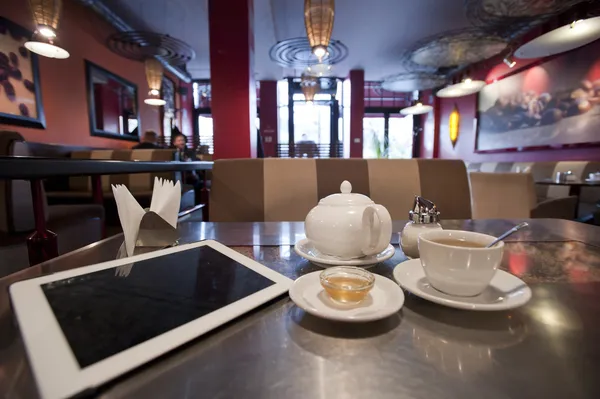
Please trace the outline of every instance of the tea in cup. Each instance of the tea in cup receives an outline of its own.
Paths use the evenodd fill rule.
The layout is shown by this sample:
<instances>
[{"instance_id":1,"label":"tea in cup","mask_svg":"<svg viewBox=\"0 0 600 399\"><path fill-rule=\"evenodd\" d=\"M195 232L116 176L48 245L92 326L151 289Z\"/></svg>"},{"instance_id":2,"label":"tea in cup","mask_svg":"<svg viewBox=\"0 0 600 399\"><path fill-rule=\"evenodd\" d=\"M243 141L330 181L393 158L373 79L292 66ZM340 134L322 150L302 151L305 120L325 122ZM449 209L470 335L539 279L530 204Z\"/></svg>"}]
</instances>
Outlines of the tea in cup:
<instances>
[{"instance_id":1,"label":"tea in cup","mask_svg":"<svg viewBox=\"0 0 600 399\"><path fill-rule=\"evenodd\" d=\"M423 233L419 236L418 243L421 263L430 284L436 289L447 294L457 296L475 296L483 292L494 276L502 260L504 245L502 241L490 248L485 247L494 241L496 237L479 233L455 230L443 230Z\"/></svg>"}]
</instances>

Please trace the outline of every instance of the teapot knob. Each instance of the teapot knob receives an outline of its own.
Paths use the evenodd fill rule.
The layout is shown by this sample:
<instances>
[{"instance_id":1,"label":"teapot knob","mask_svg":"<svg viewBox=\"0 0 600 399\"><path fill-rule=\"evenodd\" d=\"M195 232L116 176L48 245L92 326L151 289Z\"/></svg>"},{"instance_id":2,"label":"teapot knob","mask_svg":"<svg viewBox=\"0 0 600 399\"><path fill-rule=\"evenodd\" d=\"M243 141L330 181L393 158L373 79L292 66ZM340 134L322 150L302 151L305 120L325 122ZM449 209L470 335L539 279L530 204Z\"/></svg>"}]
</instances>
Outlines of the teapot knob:
<instances>
[{"instance_id":1,"label":"teapot knob","mask_svg":"<svg viewBox=\"0 0 600 399\"><path fill-rule=\"evenodd\" d=\"M347 194L351 193L352 189L352 186L350 182L348 181L343 181L340 187L341 193L343 194Z\"/></svg>"}]
</instances>

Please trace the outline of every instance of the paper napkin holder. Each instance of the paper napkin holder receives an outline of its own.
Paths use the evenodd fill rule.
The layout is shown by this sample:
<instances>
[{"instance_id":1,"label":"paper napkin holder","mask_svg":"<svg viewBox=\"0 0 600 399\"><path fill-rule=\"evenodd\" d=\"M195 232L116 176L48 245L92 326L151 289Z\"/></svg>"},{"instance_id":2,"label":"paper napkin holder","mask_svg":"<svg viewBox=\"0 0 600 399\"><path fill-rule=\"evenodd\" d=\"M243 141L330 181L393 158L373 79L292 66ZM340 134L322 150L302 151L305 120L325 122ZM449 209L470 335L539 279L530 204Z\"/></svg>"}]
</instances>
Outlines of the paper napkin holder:
<instances>
[{"instance_id":1,"label":"paper napkin holder","mask_svg":"<svg viewBox=\"0 0 600 399\"><path fill-rule=\"evenodd\" d=\"M150 252L168 247L174 246L178 244L179 235L177 229L171 225L155 212L145 209L146 212L141 219L137 237L135 242L134 255ZM117 254L117 259L121 259L127 257L127 253L124 240Z\"/></svg>"}]
</instances>

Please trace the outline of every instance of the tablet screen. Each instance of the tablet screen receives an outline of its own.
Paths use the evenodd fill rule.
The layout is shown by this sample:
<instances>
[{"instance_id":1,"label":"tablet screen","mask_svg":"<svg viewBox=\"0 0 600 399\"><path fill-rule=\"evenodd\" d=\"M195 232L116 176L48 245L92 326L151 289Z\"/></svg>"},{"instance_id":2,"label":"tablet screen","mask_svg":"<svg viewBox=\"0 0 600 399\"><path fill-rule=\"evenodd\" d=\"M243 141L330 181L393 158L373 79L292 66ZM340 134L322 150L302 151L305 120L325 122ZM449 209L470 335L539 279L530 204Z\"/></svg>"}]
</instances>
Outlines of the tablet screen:
<instances>
[{"instance_id":1,"label":"tablet screen","mask_svg":"<svg viewBox=\"0 0 600 399\"><path fill-rule=\"evenodd\" d=\"M275 284L269 279L207 245L188 250L137 262L132 265L111 268L42 285L42 289L81 369L171 330Z\"/></svg>"}]
</instances>

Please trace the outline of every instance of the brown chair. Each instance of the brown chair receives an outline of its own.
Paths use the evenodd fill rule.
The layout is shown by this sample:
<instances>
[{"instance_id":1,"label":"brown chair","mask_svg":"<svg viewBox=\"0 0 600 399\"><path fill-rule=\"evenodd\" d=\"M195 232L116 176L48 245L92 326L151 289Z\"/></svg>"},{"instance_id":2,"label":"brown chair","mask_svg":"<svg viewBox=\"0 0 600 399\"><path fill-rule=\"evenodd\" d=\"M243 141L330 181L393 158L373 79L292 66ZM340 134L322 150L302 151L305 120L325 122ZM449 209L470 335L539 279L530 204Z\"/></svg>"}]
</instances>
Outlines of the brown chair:
<instances>
[{"instance_id":1,"label":"brown chair","mask_svg":"<svg viewBox=\"0 0 600 399\"><path fill-rule=\"evenodd\" d=\"M547 200L538 203L533 178L530 173L494 173L470 172L473 219L510 218L514 219L533 218L544 218L573 219L577 202L577 197L569 197Z\"/></svg>"},{"instance_id":2,"label":"brown chair","mask_svg":"<svg viewBox=\"0 0 600 399\"><path fill-rule=\"evenodd\" d=\"M213 168L212 186L210 194L209 221L221 222L284 221L303 221L310 210L324 197L339 192L341 183L345 180L351 181L353 192L369 196L374 202L384 205L389 211L393 219L400 220L407 219L416 194L421 195L435 202L446 219L469 219L471 215L469 184L465 166L462 161L450 160L412 160L318 159L269 159L241 159L216 161Z\"/></svg>"},{"instance_id":3,"label":"brown chair","mask_svg":"<svg viewBox=\"0 0 600 399\"><path fill-rule=\"evenodd\" d=\"M0 277L13 273L29 266L26 239L34 229L33 206L29 181L17 180L0 180ZM63 254L97 241L102 238L102 229L104 222L104 209L98 205L45 205L45 214L48 229L58 234L58 244L59 254ZM21 135L15 132L0 131L0 156L30 155L27 145Z\"/></svg>"}]
</instances>

